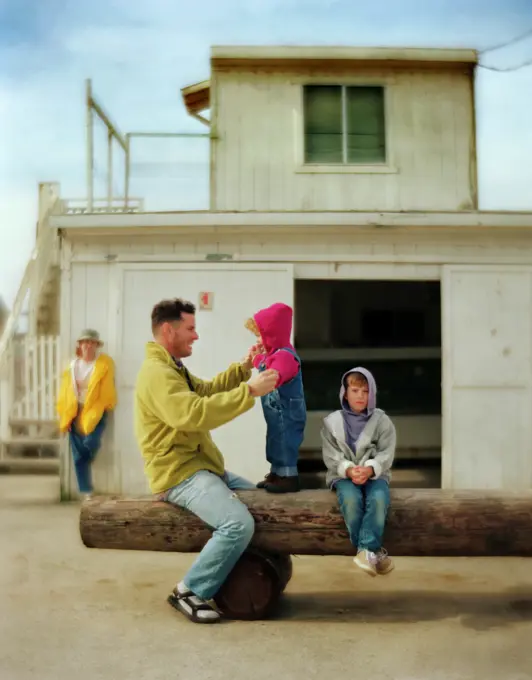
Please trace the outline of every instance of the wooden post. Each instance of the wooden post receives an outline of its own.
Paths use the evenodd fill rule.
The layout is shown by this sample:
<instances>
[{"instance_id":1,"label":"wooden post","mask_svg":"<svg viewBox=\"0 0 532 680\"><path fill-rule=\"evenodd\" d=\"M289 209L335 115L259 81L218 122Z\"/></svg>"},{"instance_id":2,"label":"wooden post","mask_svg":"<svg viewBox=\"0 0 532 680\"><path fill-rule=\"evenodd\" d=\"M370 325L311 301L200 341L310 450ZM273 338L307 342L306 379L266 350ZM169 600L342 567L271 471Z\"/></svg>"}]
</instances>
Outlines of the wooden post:
<instances>
[{"instance_id":1,"label":"wooden post","mask_svg":"<svg viewBox=\"0 0 532 680\"><path fill-rule=\"evenodd\" d=\"M12 340L3 357L0 357L0 461L6 461L8 453L8 444L11 437L11 414L14 397L14 380L15 370L14 368L16 359L15 342Z\"/></svg>"},{"instance_id":2,"label":"wooden post","mask_svg":"<svg viewBox=\"0 0 532 680\"><path fill-rule=\"evenodd\" d=\"M3 373L2 369L0 367L0 462L3 462L7 457L7 443L10 437L10 425L11 393L11 386L9 380Z\"/></svg>"}]
</instances>

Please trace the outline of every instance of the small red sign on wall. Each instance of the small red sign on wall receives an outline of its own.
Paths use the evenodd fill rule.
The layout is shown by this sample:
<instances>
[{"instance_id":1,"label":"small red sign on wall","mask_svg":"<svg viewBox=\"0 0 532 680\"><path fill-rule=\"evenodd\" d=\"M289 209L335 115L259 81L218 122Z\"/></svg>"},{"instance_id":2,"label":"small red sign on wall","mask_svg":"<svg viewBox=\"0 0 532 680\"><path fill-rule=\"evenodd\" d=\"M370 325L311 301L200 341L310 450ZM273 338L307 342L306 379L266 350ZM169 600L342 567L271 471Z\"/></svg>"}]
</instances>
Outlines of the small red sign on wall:
<instances>
[{"instance_id":1,"label":"small red sign on wall","mask_svg":"<svg viewBox=\"0 0 532 680\"><path fill-rule=\"evenodd\" d=\"M212 310L213 306L213 292L200 292L199 297L199 306L200 310Z\"/></svg>"}]
</instances>

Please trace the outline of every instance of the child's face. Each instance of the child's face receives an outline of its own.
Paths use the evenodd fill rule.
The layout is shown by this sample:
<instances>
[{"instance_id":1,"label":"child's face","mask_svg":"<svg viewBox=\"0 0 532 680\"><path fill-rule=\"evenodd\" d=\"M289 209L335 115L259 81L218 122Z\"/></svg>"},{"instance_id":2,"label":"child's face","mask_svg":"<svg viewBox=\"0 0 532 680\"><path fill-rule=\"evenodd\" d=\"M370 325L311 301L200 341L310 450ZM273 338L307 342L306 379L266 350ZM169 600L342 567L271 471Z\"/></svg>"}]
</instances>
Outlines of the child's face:
<instances>
[{"instance_id":1,"label":"child's face","mask_svg":"<svg viewBox=\"0 0 532 680\"><path fill-rule=\"evenodd\" d=\"M345 397L351 410L357 413L363 412L368 407L369 391L367 383L363 383L349 378L348 379Z\"/></svg>"}]
</instances>

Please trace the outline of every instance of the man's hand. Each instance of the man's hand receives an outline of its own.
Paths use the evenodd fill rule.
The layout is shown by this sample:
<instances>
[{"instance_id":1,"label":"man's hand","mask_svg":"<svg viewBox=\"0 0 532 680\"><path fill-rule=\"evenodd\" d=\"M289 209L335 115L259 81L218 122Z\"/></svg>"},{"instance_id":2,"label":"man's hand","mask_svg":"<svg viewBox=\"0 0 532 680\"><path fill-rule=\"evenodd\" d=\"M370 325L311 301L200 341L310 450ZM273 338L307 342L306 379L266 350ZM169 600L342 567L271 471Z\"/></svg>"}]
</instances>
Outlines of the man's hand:
<instances>
[{"instance_id":1,"label":"man's hand","mask_svg":"<svg viewBox=\"0 0 532 680\"><path fill-rule=\"evenodd\" d=\"M363 485L372 477L374 472L372 466L354 466L350 468L349 467L347 473L348 477L352 480L354 484L359 485Z\"/></svg>"},{"instance_id":2,"label":"man's hand","mask_svg":"<svg viewBox=\"0 0 532 680\"><path fill-rule=\"evenodd\" d=\"M249 380L248 385L251 396L256 397L261 397L273 391L278 383L279 375L277 371L270 369L271 370L266 370L258 374Z\"/></svg>"},{"instance_id":3,"label":"man's hand","mask_svg":"<svg viewBox=\"0 0 532 680\"><path fill-rule=\"evenodd\" d=\"M264 348L259 342L249 349L247 354L241 363L244 370L251 370L253 367L253 361L256 356L260 354L264 353Z\"/></svg>"},{"instance_id":4,"label":"man's hand","mask_svg":"<svg viewBox=\"0 0 532 680\"><path fill-rule=\"evenodd\" d=\"M251 354L251 350L249 350L246 356L241 360L241 364L244 371L252 370L253 366L253 358Z\"/></svg>"}]
</instances>

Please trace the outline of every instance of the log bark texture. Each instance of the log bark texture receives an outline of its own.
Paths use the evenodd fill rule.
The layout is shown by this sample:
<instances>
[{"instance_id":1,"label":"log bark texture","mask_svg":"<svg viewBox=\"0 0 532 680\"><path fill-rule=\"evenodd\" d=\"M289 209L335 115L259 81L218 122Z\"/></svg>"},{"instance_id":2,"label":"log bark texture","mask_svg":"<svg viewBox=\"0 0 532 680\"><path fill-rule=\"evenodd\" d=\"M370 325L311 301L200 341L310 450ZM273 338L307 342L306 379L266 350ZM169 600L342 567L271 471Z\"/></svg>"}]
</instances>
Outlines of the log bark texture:
<instances>
[{"instance_id":1,"label":"log bark texture","mask_svg":"<svg viewBox=\"0 0 532 680\"><path fill-rule=\"evenodd\" d=\"M399 489L391 491L391 504L383 543L392 556L532 556L532 491L460 491L425 489ZM81 538L86 546L94 548L186 552L199 552L211 535L211 529L189 512L152 499L103 498L95 497L82 504L80 519ZM260 490L238 492L238 496L247 504L256 522L256 531L251 547L267 553L310 555L354 555L334 493L326 490L315 490L277 496Z\"/></svg>"}]
</instances>

